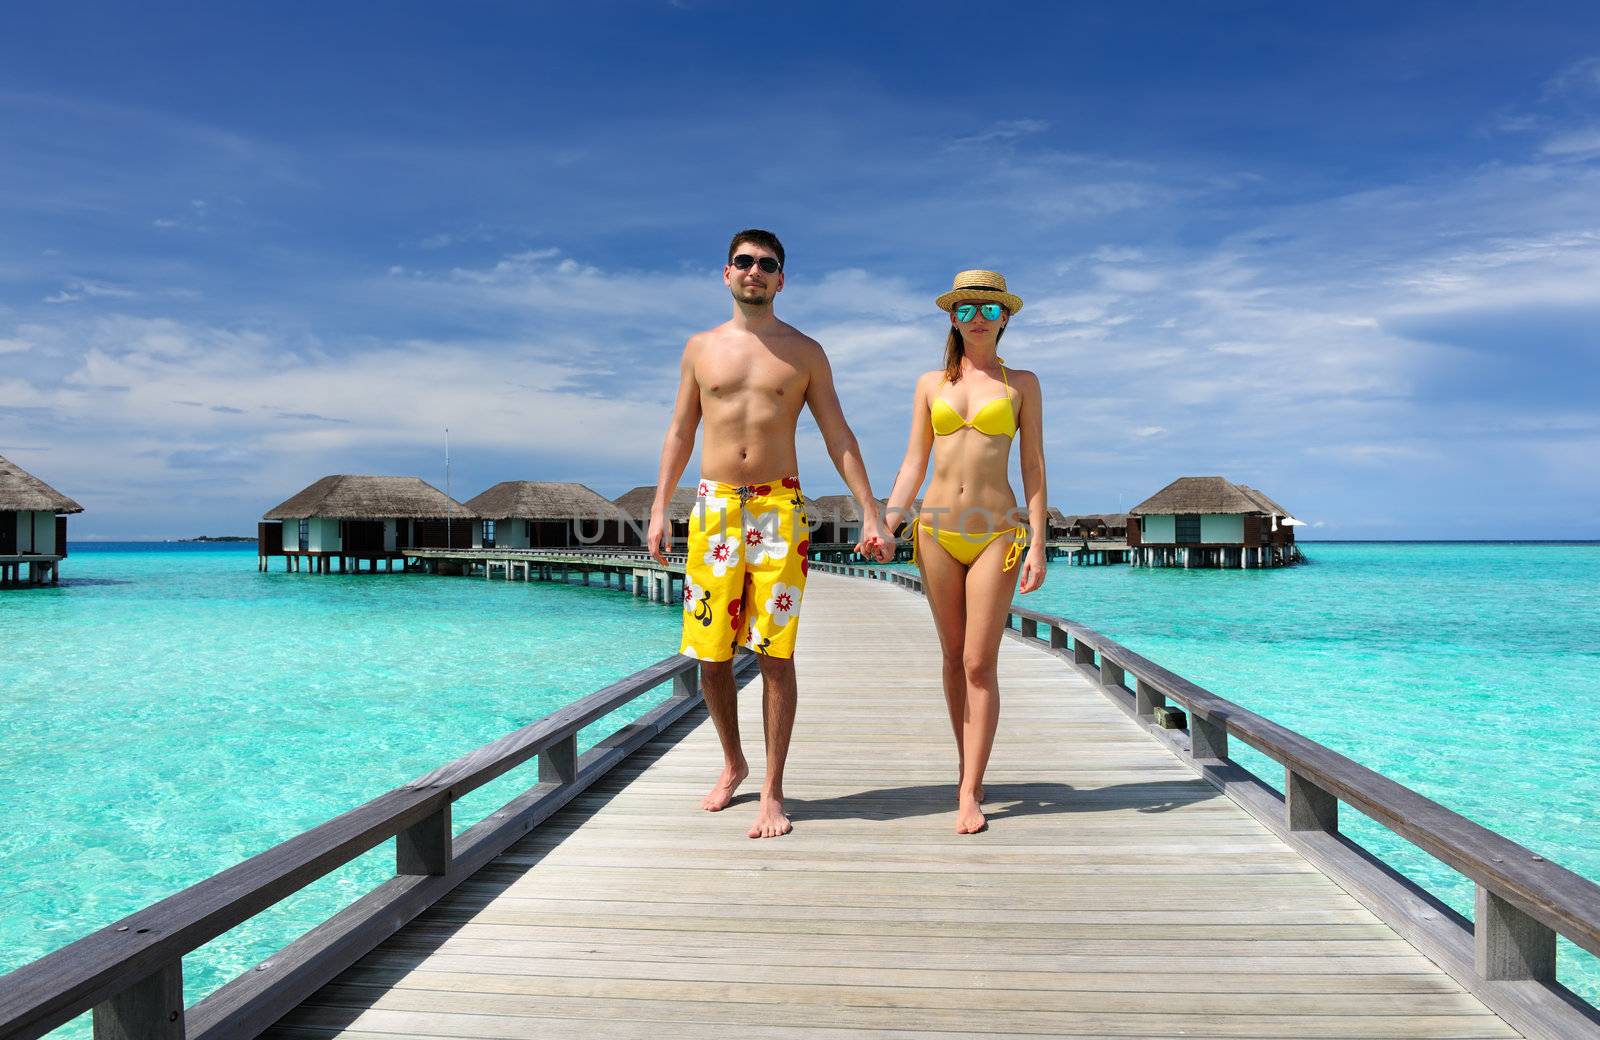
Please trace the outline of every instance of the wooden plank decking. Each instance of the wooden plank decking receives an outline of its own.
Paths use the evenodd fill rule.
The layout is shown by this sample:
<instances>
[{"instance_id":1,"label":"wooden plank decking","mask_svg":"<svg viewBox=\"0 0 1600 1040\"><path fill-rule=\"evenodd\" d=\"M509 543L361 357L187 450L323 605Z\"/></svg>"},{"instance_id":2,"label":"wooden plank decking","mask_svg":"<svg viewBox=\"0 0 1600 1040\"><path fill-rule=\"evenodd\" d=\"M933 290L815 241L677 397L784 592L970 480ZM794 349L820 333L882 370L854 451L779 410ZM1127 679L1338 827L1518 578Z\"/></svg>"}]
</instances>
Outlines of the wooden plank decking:
<instances>
[{"instance_id":1,"label":"wooden plank decking","mask_svg":"<svg viewBox=\"0 0 1600 1040\"><path fill-rule=\"evenodd\" d=\"M1081 677L1047 654L1007 639L1001 653L1002 720L989 778L990 832L966 838L953 833L955 754L940 690L936 642L923 600L888 584L812 574L798 654L801 705L787 781L794 834L765 842L745 838L761 773L759 682L741 693L741 718L754 772L735 807L714 816L696 808L720 763L714 731L700 709L281 1021L269 1037L598 1037L813 1038L920 1035L1251 1038L1504 1037L1518 1035L1389 928L1146 734Z\"/></svg>"}]
</instances>

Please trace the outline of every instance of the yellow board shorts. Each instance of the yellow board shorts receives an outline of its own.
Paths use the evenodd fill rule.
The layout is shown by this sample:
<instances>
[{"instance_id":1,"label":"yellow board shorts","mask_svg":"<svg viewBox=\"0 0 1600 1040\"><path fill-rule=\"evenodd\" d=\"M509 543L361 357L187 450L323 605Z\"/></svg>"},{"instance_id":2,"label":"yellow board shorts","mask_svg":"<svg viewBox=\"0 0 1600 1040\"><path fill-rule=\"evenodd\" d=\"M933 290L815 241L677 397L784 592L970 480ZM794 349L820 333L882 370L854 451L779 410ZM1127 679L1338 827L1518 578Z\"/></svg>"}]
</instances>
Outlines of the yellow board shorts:
<instances>
[{"instance_id":1,"label":"yellow board shorts","mask_svg":"<svg viewBox=\"0 0 1600 1040\"><path fill-rule=\"evenodd\" d=\"M799 612L807 573L810 527L798 478L790 477L766 483L739 486L701 479L689 525L683 600L684 610L681 655L707 661L729 661L738 645L772 657L791 658L795 647Z\"/></svg>"}]
</instances>

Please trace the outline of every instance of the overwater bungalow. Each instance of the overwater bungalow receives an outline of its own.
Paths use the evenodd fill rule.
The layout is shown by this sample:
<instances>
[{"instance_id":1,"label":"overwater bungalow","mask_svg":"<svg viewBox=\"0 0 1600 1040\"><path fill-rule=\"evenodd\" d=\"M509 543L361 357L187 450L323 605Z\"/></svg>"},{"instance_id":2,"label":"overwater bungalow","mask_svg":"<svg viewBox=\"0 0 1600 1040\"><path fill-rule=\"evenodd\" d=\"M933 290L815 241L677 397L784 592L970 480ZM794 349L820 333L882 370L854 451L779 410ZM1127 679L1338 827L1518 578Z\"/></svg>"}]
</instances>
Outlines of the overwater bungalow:
<instances>
[{"instance_id":1,"label":"overwater bungalow","mask_svg":"<svg viewBox=\"0 0 1600 1040\"><path fill-rule=\"evenodd\" d=\"M512 549L625 545L625 516L622 509L582 483L525 481L502 481L464 504L477 518L473 523L472 547Z\"/></svg>"},{"instance_id":2,"label":"overwater bungalow","mask_svg":"<svg viewBox=\"0 0 1600 1040\"><path fill-rule=\"evenodd\" d=\"M446 548L471 546L474 514L463 505L417 477L334 475L322 478L266 513L258 529L258 554L263 571L270 556L285 556L287 569L299 570L304 566L321 573L351 569L359 570L364 560L370 570L377 570L380 560L389 571L407 548Z\"/></svg>"},{"instance_id":3,"label":"overwater bungalow","mask_svg":"<svg viewBox=\"0 0 1600 1040\"><path fill-rule=\"evenodd\" d=\"M1303 560L1295 541L1293 528L1302 524L1264 493L1217 476L1181 477L1129 511L1126 531L1134 565L1224 568L1250 568L1288 565Z\"/></svg>"},{"instance_id":4,"label":"overwater bungalow","mask_svg":"<svg viewBox=\"0 0 1600 1040\"><path fill-rule=\"evenodd\" d=\"M860 507L852 495L844 494L834 494L807 500L807 512L813 526L811 542L814 546L837 544L853 544L861 538L862 519ZM886 500L878 499L880 514L886 507ZM920 506L920 499L913 505Z\"/></svg>"},{"instance_id":5,"label":"overwater bungalow","mask_svg":"<svg viewBox=\"0 0 1600 1040\"><path fill-rule=\"evenodd\" d=\"M84 507L0 455L0 587L23 583L23 566L27 567L25 584L56 583L59 579L59 562L68 555L66 514L81 513Z\"/></svg>"},{"instance_id":6,"label":"overwater bungalow","mask_svg":"<svg viewBox=\"0 0 1600 1040\"><path fill-rule=\"evenodd\" d=\"M1070 538L1123 540L1127 537L1128 519L1127 514L1113 513L1102 513L1070 516L1065 516L1065 536Z\"/></svg>"},{"instance_id":7,"label":"overwater bungalow","mask_svg":"<svg viewBox=\"0 0 1600 1040\"><path fill-rule=\"evenodd\" d=\"M641 546L647 534L651 508L656 494L656 485L638 486L612 501L625 515L623 535L625 545ZM678 486L669 502L667 512L675 548L680 550L686 544L690 518L696 499L696 488L692 486Z\"/></svg>"}]
</instances>

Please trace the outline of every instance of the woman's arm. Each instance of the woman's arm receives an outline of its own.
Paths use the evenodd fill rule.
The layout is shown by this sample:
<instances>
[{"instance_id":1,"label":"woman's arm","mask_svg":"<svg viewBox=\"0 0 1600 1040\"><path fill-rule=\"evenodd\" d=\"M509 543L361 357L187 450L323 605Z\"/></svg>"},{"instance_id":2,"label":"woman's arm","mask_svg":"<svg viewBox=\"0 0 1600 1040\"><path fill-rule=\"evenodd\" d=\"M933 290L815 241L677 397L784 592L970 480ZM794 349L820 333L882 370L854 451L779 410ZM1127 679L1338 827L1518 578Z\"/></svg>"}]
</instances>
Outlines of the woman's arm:
<instances>
[{"instance_id":1,"label":"woman's arm","mask_svg":"<svg viewBox=\"0 0 1600 1040\"><path fill-rule=\"evenodd\" d=\"M907 450L888 499L885 514L886 523L892 533L909 514L912 502L923 483L933 439L929 407L933 372L919 378L914 391L912 416Z\"/></svg>"},{"instance_id":2,"label":"woman's arm","mask_svg":"<svg viewBox=\"0 0 1600 1040\"><path fill-rule=\"evenodd\" d=\"M1046 568L1046 543L1048 536L1048 500L1042 428L1042 389L1036 374L1029 373L1014 373L1025 378L1016 379L1022 398L1020 413L1020 459L1029 524L1032 534L1020 581L1020 591L1027 594L1043 585Z\"/></svg>"}]
</instances>

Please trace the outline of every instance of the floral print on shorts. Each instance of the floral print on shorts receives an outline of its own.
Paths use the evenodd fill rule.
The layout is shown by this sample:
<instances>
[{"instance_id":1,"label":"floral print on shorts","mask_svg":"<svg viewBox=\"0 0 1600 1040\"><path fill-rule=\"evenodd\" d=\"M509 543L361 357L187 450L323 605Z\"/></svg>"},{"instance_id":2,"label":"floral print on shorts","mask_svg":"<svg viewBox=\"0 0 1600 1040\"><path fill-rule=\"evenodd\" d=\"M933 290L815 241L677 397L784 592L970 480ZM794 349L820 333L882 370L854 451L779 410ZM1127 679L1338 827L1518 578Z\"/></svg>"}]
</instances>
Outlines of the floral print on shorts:
<instances>
[{"instance_id":1,"label":"floral print on shorts","mask_svg":"<svg viewBox=\"0 0 1600 1040\"><path fill-rule=\"evenodd\" d=\"M779 658L792 658L808 564L809 524L798 479L792 477L758 484L736 485L700 480L690 521L683 595L683 655L709 661L728 661L738 646Z\"/></svg>"}]
</instances>

